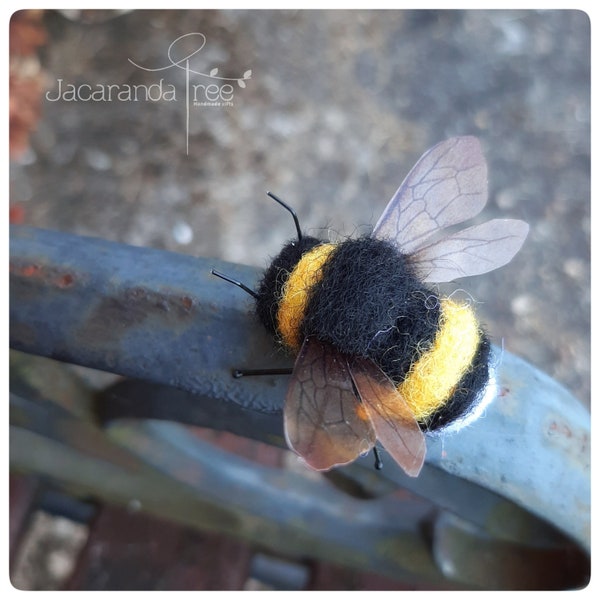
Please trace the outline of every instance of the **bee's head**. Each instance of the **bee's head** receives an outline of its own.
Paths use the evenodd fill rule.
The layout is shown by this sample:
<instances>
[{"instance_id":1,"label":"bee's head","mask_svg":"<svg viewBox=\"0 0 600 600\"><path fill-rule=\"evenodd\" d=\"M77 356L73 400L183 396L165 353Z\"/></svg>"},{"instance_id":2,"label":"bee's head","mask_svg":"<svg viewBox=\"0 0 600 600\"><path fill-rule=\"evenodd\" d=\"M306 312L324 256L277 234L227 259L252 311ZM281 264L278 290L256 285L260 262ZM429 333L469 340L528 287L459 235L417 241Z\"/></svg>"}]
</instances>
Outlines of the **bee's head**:
<instances>
[{"instance_id":1,"label":"bee's head","mask_svg":"<svg viewBox=\"0 0 600 600\"><path fill-rule=\"evenodd\" d=\"M278 333L277 324L277 317L280 301L283 295L283 288L289 276L304 254L322 243L318 238L307 236L288 242L266 270L256 292L257 293L256 308L257 315L268 331L275 335Z\"/></svg>"}]
</instances>

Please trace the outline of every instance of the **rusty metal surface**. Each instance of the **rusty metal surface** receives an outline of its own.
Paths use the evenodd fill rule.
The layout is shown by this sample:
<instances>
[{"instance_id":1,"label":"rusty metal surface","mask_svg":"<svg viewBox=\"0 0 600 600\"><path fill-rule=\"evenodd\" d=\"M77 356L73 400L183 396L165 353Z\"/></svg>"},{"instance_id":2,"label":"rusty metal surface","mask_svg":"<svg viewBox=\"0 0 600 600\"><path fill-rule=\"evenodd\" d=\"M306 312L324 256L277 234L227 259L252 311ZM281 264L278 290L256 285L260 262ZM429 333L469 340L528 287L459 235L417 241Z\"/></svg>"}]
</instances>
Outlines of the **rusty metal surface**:
<instances>
[{"instance_id":1,"label":"rusty metal surface","mask_svg":"<svg viewBox=\"0 0 600 600\"><path fill-rule=\"evenodd\" d=\"M290 365L250 315L251 302L241 291L209 275L213 266L253 286L258 274L255 269L115 243L17 226L11 233L11 347L169 386L196 394L183 397L178 416L165 417L186 421L185 404L203 406L206 425L218 417L218 426L278 445L283 444L278 416L285 393L287 377L231 378L231 367L274 367ZM481 526L503 528L508 520L491 518L494 513L506 510L503 497L548 522L590 550L589 414L566 390L525 362L505 352L499 359L501 394L476 424L458 434L428 439L428 464L422 476L414 480L404 477L389 460L382 474L374 475L362 468L367 459L347 470L358 478L385 480L410 489L439 506L467 515ZM524 530L494 532L508 539L540 535L540 529L528 523ZM156 413L134 414L129 416L161 417L159 408ZM127 417L126 410L113 416ZM198 453L190 449L196 460L200 460Z\"/></svg>"},{"instance_id":2,"label":"rusty metal surface","mask_svg":"<svg viewBox=\"0 0 600 600\"><path fill-rule=\"evenodd\" d=\"M253 410L275 412L280 410L286 387L285 377L270 377L245 381L243 386L231 378L232 365L287 367L292 363L278 352L269 336L248 317L253 305L239 291L210 274L212 265L252 286L258 274L256 269L177 254L22 226L12 226L10 246L10 343L12 348L156 383L162 383L219 400L232 402Z\"/></svg>"}]
</instances>

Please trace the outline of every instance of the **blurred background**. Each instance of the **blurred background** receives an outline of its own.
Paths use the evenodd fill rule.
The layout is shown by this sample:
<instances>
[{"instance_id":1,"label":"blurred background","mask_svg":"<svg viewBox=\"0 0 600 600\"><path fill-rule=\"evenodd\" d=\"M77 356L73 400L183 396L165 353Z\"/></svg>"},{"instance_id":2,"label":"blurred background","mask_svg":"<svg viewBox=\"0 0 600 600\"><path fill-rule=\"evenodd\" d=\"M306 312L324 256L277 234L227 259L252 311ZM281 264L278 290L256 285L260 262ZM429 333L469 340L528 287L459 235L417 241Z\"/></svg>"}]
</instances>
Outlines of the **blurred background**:
<instances>
[{"instance_id":1,"label":"blurred background","mask_svg":"<svg viewBox=\"0 0 600 600\"><path fill-rule=\"evenodd\" d=\"M490 201L481 218L510 217L527 220L532 228L524 248L506 268L459 284L476 299L478 312L493 341L544 370L589 407L590 389L590 21L582 11L245 11L40 11L15 13L11 21L11 126L10 215L13 222L264 267L295 230L289 215L264 195L269 189L295 207L305 232L334 239L368 232L409 169L426 149L449 136L479 136L488 162ZM172 66L187 57L191 72ZM141 86L135 101L133 86Z\"/></svg>"}]
</instances>

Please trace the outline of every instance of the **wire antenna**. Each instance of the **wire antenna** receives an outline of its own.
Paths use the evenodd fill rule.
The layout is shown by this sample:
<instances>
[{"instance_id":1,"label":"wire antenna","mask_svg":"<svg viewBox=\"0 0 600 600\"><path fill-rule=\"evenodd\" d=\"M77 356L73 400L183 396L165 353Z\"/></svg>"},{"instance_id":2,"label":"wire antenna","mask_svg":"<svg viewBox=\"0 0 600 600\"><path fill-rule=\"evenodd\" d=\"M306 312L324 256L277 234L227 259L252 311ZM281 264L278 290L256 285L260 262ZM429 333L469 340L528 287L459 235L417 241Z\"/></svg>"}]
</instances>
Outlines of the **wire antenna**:
<instances>
[{"instance_id":1,"label":"wire antenna","mask_svg":"<svg viewBox=\"0 0 600 600\"><path fill-rule=\"evenodd\" d=\"M292 368L272 368L268 369L233 369L232 374L233 378L240 378L246 376L281 375L291 375L293 370Z\"/></svg>"},{"instance_id":2,"label":"wire antenna","mask_svg":"<svg viewBox=\"0 0 600 600\"><path fill-rule=\"evenodd\" d=\"M375 446L373 446L374 461L374 468L377 470L382 470L383 468L383 462L380 455L378 448Z\"/></svg>"},{"instance_id":3,"label":"wire antenna","mask_svg":"<svg viewBox=\"0 0 600 600\"><path fill-rule=\"evenodd\" d=\"M259 295L253 290L244 284L214 269L211 269L211 273L216 276L222 279L239 287L250 295L258 301Z\"/></svg>"},{"instance_id":4,"label":"wire antenna","mask_svg":"<svg viewBox=\"0 0 600 600\"><path fill-rule=\"evenodd\" d=\"M292 208L279 198L275 195L269 191L267 191L267 195L273 199L286 209L293 217L298 237L298 241L302 241L302 234L298 218L295 212Z\"/></svg>"}]
</instances>

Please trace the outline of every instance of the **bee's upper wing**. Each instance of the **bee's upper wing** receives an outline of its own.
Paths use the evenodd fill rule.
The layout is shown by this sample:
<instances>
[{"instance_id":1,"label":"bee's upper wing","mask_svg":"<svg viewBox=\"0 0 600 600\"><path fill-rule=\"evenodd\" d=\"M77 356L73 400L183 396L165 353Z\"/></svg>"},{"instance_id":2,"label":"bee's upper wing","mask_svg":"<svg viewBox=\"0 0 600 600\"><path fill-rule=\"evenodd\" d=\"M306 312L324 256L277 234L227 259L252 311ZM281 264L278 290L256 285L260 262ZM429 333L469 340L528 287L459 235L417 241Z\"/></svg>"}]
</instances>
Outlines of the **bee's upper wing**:
<instances>
[{"instance_id":1,"label":"bee's upper wing","mask_svg":"<svg viewBox=\"0 0 600 600\"><path fill-rule=\"evenodd\" d=\"M379 367L369 359L361 357L350 357L349 362L351 374L365 409L373 425L377 437L384 447L408 475L415 477L419 474L423 464L426 452L426 446L424 435L404 398L397 389L395 385Z\"/></svg>"},{"instance_id":2,"label":"bee's upper wing","mask_svg":"<svg viewBox=\"0 0 600 600\"><path fill-rule=\"evenodd\" d=\"M427 240L442 228L462 222L477 215L487 202L487 167L477 138L469 136L452 138L438 144L425 153L409 173L392 198L374 228L372 235L395 243L404 254L411 254L426 244Z\"/></svg>"},{"instance_id":3,"label":"bee's upper wing","mask_svg":"<svg viewBox=\"0 0 600 600\"><path fill-rule=\"evenodd\" d=\"M414 253L411 260L421 280L425 282L446 282L463 277L482 274L507 264L522 246L529 230L529 225L525 221L510 219L496 219L471 227L467 228L421 248Z\"/></svg>"},{"instance_id":4,"label":"bee's upper wing","mask_svg":"<svg viewBox=\"0 0 600 600\"><path fill-rule=\"evenodd\" d=\"M372 448L375 442L375 435L372 424L362 408L354 390L346 359L334 348L313 338L306 339L296 360L284 408L284 430L288 446L301 456L309 466L317 470L325 470L351 462Z\"/></svg>"}]
</instances>

